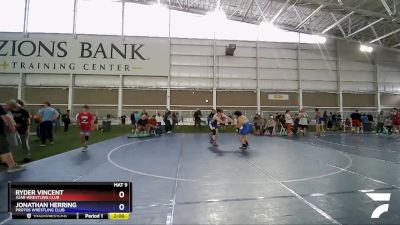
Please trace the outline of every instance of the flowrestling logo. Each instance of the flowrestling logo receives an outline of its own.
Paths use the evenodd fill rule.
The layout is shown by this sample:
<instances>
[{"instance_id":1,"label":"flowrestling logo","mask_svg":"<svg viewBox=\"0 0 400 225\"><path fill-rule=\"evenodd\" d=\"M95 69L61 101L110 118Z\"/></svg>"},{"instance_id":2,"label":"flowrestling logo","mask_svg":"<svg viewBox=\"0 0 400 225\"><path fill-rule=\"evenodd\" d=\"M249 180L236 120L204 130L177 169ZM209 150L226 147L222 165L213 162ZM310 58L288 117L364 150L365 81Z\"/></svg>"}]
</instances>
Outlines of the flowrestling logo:
<instances>
[{"instance_id":1,"label":"flowrestling logo","mask_svg":"<svg viewBox=\"0 0 400 225\"><path fill-rule=\"evenodd\" d=\"M367 193L366 195L374 201L381 202L388 202L390 201L391 193ZM379 206L372 212L371 217L371 218L376 219L380 218L380 216L384 213L389 211L389 204L383 204Z\"/></svg>"}]
</instances>

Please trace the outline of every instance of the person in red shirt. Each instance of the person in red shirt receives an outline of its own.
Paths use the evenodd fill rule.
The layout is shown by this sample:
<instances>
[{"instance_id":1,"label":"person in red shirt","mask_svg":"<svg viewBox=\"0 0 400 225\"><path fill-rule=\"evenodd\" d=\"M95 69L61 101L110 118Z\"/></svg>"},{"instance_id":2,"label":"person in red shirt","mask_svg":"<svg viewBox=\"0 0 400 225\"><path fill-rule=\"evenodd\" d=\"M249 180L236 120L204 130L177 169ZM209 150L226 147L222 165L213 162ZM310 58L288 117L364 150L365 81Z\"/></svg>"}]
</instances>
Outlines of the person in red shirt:
<instances>
[{"instance_id":1,"label":"person in red shirt","mask_svg":"<svg viewBox=\"0 0 400 225\"><path fill-rule=\"evenodd\" d=\"M148 123L149 129L150 134L158 128L157 120L155 119L155 115L153 116L148 119Z\"/></svg>"},{"instance_id":2,"label":"person in red shirt","mask_svg":"<svg viewBox=\"0 0 400 225\"><path fill-rule=\"evenodd\" d=\"M397 108L394 108L392 112L392 117L391 115L393 130L393 134L397 134L399 133L400 121L400 116Z\"/></svg>"},{"instance_id":3,"label":"person in red shirt","mask_svg":"<svg viewBox=\"0 0 400 225\"><path fill-rule=\"evenodd\" d=\"M87 151L89 138L91 130L93 130L94 126L94 118L93 114L89 111L89 107L86 105L83 106L83 111L80 112L77 116L77 123L80 128L80 137L83 143L83 150L81 151L85 152Z\"/></svg>"}]
</instances>

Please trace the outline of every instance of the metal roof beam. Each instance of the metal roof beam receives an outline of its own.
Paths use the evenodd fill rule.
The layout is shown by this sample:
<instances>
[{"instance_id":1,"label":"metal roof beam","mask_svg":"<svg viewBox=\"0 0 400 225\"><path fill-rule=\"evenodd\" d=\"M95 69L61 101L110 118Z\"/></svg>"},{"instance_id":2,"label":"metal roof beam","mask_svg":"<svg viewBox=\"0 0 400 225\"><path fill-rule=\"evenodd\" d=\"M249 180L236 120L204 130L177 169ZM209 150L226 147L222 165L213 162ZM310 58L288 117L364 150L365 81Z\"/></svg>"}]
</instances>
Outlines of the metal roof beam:
<instances>
[{"instance_id":1,"label":"metal roof beam","mask_svg":"<svg viewBox=\"0 0 400 225\"><path fill-rule=\"evenodd\" d=\"M261 17L262 17L265 22L266 20L266 18L264 14L263 9L261 9L260 4L259 6L258 0L255 0L256 5L259 11L260 11L260 15L257 19L258 22ZM267 7L268 3L267 2L265 7Z\"/></svg>"},{"instance_id":2,"label":"metal roof beam","mask_svg":"<svg viewBox=\"0 0 400 225\"><path fill-rule=\"evenodd\" d=\"M397 33L400 32L400 28L395 30L394 30L382 36L377 38L370 41L369 43L373 43L380 40L392 35Z\"/></svg>"},{"instance_id":3,"label":"metal roof beam","mask_svg":"<svg viewBox=\"0 0 400 225\"><path fill-rule=\"evenodd\" d=\"M176 0L176 1L181 9L183 9L182 4L181 6L180 0Z\"/></svg>"},{"instance_id":4,"label":"metal roof beam","mask_svg":"<svg viewBox=\"0 0 400 225\"><path fill-rule=\"evenodd\" d=\"M387 12L390 16L393 15L392 11L391 10L386 1L387 0L381 0L381 2Z\"/></svg>"},{"instance_id":5,"label":"metal roof beam","mask_svg":"<svg viewBox=\"0 0 400 225\"><path fill-rule=\"evenodd\" d=\"M354 11L355 13L367 16L378 18L383 18L387 20L392 21L396 23L400 23L400 17L392 15L392 16L383 13L371 11L355 7L351 7L343 5L344 6L338 6L338 4L334 3L331 2L333 1L323 0L302 0L302 3L310 3L318 5L323 5L327 8L333 8L337 9L339 7L344 10L349 12Z\"/></svg>"},{"instance_id":6,"label":"metal roof beam","mask_svg":"<svg viewBox=\"0 0 400 225\"><path fill-rule=\"evenodd\" d=\"M385 19L383 18L381 18L373 22L368 25L367 25L352 33L346 36L348 37L345 38L348 38L362 31L363 31L377 23Z\"/></svg>"},{"instance_id":7,"label":"metal roof beam","mask_svg":"<svg viewBox=\"0 0 400 225\"><path fill-rule=\"evenodd\" d=\"M239 3L234 11L230 16L231 17L235 15L233 14L235 14L239 11L242 4L244 0L241 0L240 3Z\"/></svg>"},{"instance_id":8,"label":"metal roof beam","mask_svg":"<svg viewBox=\"0 0 400 225\"><path fill-rule=\"evenodd\" d=\"M286 2L284 4L274 16L270 22L272 25L275 21L280 15L286 7L290 1L291 0L286 0Z\"/></svg>"},{"instance_id":9,"label":"metal roof beam","mask_svg":"<svg viewBox=\"0 0 400 225\"><path fill-rule=\"evenodd\" d=\"M293 5L291 6L296 14L300 21L302 21L302 19L300 15L295 7L295 5ZM303 24L303 27L305 31L307 31L307 27Z\"/></svg>"},{"instance_id":10,"label":"metal roof beam","mask_svg":"<svg viewBox=\"0 0 400 225\"><path fill-rule=\"evenodd\" d=\"M371 29L375 37L378 38L378 35L376 31L372 25L371 28ZM383 45L381 41L382 40L378 40L380 46L382 46Z\"/></svg>"},{"instance_id":11,"label":"metal roof beam","mask_svg":"<svg viewBox=\"0 0 400 225\"><path fill-rule=\"evenodd\" d=\"M400 43L398 43L392 46L391 47L391 48L395 48L400 46Z\"/></svg>"},{"instance_id":12,"label":"metal roof beam","mask_svg":"<svg viewBox=\"0 0 400 225\"><path fill-rule=\"evenodd\" d=\"M341 25L340 24L339 22L337 25L339 28L344 38L345 36L346 38L346 35ZM332 17L334 20L334 21L338 22L338 21L332 12L330 13Z\"/></svg>"},{"instance_id":13,"label":"metal roof beam","mask_svg":"<svg viewBox=\"0 0 400 225\"><path fill-rule=\"evenodd\" d=\"M299 22L301 23L297 25L296 28L297 29L299 28L308 20L321 9L325 6L323 5L321 5L316 9L304 19L302 20L304 21Z\"/></svg>"},{"instance_id":14,"label":"metal roof beam","mask_svg":"<svg viewBox=\"0 0 400 225\"><path fill-rule=\"evenodd\" d=\"M253 5L255 0L252 0L246 11L246 12L242 20L242 21L246 21L245 20L247 17L249 12Z\"/></svg>"},{"instance_id":15,"label":"metal roof beam","mask_svg":"<svg viewBox=\"0 0 400 225\"><path fill-rule=\"evenodd\" d=\"M353 11L349 13L341 18L342 19L336 20L336 19L333 14L332 12L331 14L334 18L334 20L337 21L322 31L322 35L323 34L335 27L335 26L340 25L341 22L347 18L355 13L354 11Z\"/></svg>"},{"instance_id":16,"label":"metal roof beam","mask_svg":"<svg viewBox=\"0 0 400 225\"><path fill-rule=\"evenodd\" d=\"M266 3L263 9L261 9L261 8L257 0L256 1L256 3L258 8L260 12L260 15L257 19L258 22L262 17L265 22L266 20L265 12L268 7L271 3L271 1L266 2Z\"/></svg>"},{"instance_id":17,"label":"metal roof beam","mask_svg":"<svg viewBox=\"0 0 400 225\"><path fill-rule=\"evenodd\" d=\"M348 35L350 35L352 31L352 21L350 16L348 23Z\"/></svg>"}]
</instances>

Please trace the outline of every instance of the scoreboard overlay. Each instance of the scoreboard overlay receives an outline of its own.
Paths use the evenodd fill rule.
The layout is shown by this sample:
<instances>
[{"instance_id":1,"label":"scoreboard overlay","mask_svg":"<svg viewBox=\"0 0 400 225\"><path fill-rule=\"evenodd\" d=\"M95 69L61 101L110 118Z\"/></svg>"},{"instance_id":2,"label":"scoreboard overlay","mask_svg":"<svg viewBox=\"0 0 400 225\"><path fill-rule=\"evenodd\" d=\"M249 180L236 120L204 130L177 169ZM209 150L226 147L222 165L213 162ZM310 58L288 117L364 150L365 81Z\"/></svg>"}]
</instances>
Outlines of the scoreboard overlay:
<instances>
[{"instance_id":1,"label":"scoreboard overlay","mask_svg":"<svg viewBox=\"0 0 400 225\"><path fill-rule=\"evenodd\" d=\"M13 219L119 219L129 219L130 212L132 212L132 182L9 182L8 187L9 192L8 199L8 209Z\"/></svg>"}]
</instances>

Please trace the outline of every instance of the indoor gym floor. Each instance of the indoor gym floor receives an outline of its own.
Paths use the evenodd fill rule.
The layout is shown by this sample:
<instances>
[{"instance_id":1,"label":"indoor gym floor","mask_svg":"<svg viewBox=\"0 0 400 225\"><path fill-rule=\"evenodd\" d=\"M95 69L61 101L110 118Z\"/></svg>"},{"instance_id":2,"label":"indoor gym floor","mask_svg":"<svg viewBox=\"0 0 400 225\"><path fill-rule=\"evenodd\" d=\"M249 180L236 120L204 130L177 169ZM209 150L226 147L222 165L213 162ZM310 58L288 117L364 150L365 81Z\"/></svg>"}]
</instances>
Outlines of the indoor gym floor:
<instances>
[{"instance_id":1,"label":"indoor gym floor","mask_svg":"<svg viewBox=\"0 0 400 225\"><path fill-rule=\"evenodd\" d=\"M249 150L245 154L238 150L239 143L237 134L219 134L219 147L210 147L208 134L173 134L147 139L129 139L125 136L116 138L92 145L85 154L78 149L28 164L26 171L12 174L1 173L0 202L0 225L7 224L400 224L400 218L400 139L372 134L361 135L330 133L318 139L312 135L303 138L261 137L252 136ZM48 220L10 220L7 211L7 180L19 181L133 181L133 212L129 221L64 220L60 221ZM371 214L375 208L384 203L372 201L365 192L391 193L389 212L385 213L378 219L370 219Z\"/></svg>"}]
</instances>

